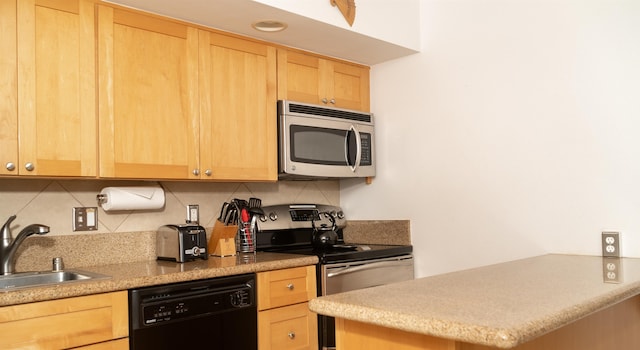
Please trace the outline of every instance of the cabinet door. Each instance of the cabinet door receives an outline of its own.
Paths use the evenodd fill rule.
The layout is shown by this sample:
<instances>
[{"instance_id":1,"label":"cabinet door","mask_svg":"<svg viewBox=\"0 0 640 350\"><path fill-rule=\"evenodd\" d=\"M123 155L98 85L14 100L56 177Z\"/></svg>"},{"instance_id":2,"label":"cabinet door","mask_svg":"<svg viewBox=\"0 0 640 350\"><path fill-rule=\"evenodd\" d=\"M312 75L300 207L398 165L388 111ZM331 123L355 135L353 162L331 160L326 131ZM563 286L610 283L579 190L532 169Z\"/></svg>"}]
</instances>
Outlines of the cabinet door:
<instances>
[{"instance_id":1,"label":"cabinet door","mask_svg":"<svg viewBox=\"0 0 640 350\"><path fill-rule=\"evenodd\" d=\"M96 149L96 126L94 4L88 1L17 0L17 61L19 134L19 175L70 176L95 176L97 172Z\"/></svg>"},{"instance_id":2,"label":"cabinet door","mask_svg":"<svg viewBox=\"0 0 640 350\"><path fill-rule=\"evenodd\" d=\"M17 103L17 87L16 26L16 1L0 1L0 112L0 175L17 175L18 149Z\"/></svg>"},{"instance_id":3,"label":"cabinet door","mask_svg":"<svg viewBox=\"0 0 640 350\"><path fill-rule=\"evenodd\" d=\"M98 5L98 63L99 75L100 177L178 179L197 179L199 166L198 141L199 136L198 103L198 36L197 29L173 21Z\"/></svg>"},{"instance_id":4,"label":"cabinet door","mask_svg":"<svg viewBox=\"0 0 640 350\"><path fill-rule=\"evenodd\" d=\"M0 308L0 349L62 349L71 348L128 337L128 295L126 291L115 292L10 306Z\"/></svg>"},{"instance_id":5,"label":"cabinet door","mask_svg":"<svg viewBox=\"0 0 640 350\"><path fill-rule=\"evenodd\" d=\"M323 71L326 75L321 81L325 84L323 88L330 101L333 100L335 107L357 110L366 111L370 110L369 68L335 61L326 60L322 62L325 68Z\"/></svg>"},{"instance_id":6,"label":"cabinet door","mask_svg":"<svg viewBox=\"0 0 640 350\"><path fill-rule=\"evenodd\" d=\"M217 180L248 180L277 181L276 70L276 52L274 47L246 40L200 30L200 71L201 161L206 177Z\"/></svg>"},{"instance_id":7,"label":"cabinet door","mask_svg":"<svg viewBox=\"0 0 640 350\"><path fill-rule=\"evenodd\" d=\"M278 50L278 99L287 99L299 102L315 104L322 104L322 100L324 93L320 91L320 82L321 78L320 69L320 59L314 56L283 50Z\"/></svg>"},{"instance_id":8,"label":"cabinet door","mask_svg":"<svg viewBox=\"0 0 640 350\"><path fill-rule=\"evenodd\" d=\"M123 338L119 339L90 345L74 348L74 350L130 350L129 342L129 338Z\"/></svg>"},{"instance_id":9,"label":"cabinet door","mask_svg":"<svg viewBox=\"0 0 640 350\"><path fill-rule=\"evenodd\" d=\"M284 50L278 50L278 98L328 106L365 111L370 111L369 67L346 63L340 61L322 58L316 56Z\"/></svg>"}]
</instances>

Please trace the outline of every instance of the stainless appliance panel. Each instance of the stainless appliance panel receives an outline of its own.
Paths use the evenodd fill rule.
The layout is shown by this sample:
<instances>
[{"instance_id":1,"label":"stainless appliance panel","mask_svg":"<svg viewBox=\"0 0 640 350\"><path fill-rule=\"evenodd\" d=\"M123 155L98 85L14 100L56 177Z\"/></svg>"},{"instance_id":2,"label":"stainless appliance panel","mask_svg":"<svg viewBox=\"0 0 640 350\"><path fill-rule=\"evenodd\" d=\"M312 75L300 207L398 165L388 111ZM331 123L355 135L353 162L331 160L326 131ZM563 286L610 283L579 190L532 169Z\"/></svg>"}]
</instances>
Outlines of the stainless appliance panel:
<instances>
[{"instance_id":1,"label":"stainless appliance panel","mask_svg":"<svg viewBox=\"0 0 640 350\"><path fill-rule=\"evenodd\" d=\"M367 177L375 175L374 128L373 115L369 113L313 105L289 101L278 101L279 161L279 178L287 179L311 177L332 178Z\"/></svg>"},{"instance_id":2,"label":"stainless appliance panel","mask_svg":"<svg viewBox=\"0 0 640 350\"><path fill-rule=\"evenodd\" d=\"M340 263L320 264L321 269L320 280L322 295L328 295L332 294L382 285L414 279L414 261L413 256L409 254L394 257L364 260ZM336 350L335 327L335 319L328 316L318 315L319 342L321 350Z\"/></svg>"},{"instance_id":3,"label":"stainless appliance panel","mask_svg":"<svg viewBox=\"0 0 640 350\"><path fill-rule=\"evenodd\" d=\"M322 295L328 295L398 282L414 279L414 262L412 254L401 256L388 258L340 263L321 265L322 275Z\"/></svg>"}]
</instances>

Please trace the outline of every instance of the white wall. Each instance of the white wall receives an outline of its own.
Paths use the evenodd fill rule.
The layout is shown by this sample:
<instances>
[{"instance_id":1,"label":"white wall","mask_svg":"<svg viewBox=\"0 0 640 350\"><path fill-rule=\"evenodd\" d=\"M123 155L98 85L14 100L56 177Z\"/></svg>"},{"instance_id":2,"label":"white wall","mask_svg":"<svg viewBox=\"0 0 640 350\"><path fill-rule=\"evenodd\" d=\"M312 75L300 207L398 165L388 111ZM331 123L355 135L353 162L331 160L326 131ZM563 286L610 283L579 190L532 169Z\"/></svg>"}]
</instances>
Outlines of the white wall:
<instances>
[{"instance_id":1,"label":"white wall","mask_svg":"<svg viewBox=\"0 0 640 350\"><path fill-rule=\"evenodd\" d=\"M342 181L341 204L351 219L410 219L418 277L551 252L599 255L601 230L621 230L622 255L640 258L640 0L602 0L422 0L421 5L422 53L372 67L372 109L376 116L378 175L371 186L358 181Z\"/></svg>"}]
</instances>

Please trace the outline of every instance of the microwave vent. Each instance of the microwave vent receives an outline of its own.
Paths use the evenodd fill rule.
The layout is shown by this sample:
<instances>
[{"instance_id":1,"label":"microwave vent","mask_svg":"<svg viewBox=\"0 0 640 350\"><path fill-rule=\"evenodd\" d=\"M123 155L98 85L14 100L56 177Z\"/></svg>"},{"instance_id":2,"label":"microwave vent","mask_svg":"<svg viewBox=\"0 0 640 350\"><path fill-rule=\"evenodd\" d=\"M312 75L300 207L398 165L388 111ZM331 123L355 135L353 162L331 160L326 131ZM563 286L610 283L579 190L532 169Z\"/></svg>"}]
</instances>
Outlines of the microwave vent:
<instances>
[{"instance_id":1,"label":"microwave vent","mask_svg":"<svg viewBox=\"0 0 640 350\"><path fill-rule=\"evenodd\" d=\"M289 103L288 106L290 112L311 115L320 116L350 120L364 122L368 123L372 123L372 115L370 114L354 112L333 108L326 108L322 107L303 104Z\"/></svg>"}]
</instances>

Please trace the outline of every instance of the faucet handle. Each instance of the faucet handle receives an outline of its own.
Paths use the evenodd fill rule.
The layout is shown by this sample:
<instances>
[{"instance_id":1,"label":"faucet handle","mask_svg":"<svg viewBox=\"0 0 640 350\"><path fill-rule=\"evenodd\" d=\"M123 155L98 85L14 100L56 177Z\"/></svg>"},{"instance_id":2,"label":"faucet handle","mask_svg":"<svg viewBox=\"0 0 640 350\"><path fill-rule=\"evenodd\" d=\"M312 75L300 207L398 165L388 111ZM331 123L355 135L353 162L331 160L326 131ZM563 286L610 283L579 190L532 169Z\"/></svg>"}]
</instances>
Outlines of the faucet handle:
<instances>
[{"instance_id":1,"label":"faucet handle","mask_svg":"<svg viewBox=\"0 0 640 350\"><path fill-rule=\"evenodd\" d=\"M11 239L12 237L11 233L10 224L16 219L17 215L13 214L15 215L10 216L6 222L5 222L0 231L0 235L2 239Z\"/></svg>"},{"instance_id":2,"label":"faucet handle","mask_svg":"<svg viewBox=\"0 0 640 350\"><path fill-rule=\"evenodd\" d=\"M64 265L62 257L54 257L52 261L52 271L54 272L58 272L63 271L64 267Z\"/></svg>"}]
</instances>

